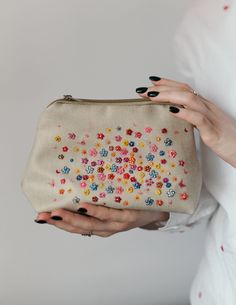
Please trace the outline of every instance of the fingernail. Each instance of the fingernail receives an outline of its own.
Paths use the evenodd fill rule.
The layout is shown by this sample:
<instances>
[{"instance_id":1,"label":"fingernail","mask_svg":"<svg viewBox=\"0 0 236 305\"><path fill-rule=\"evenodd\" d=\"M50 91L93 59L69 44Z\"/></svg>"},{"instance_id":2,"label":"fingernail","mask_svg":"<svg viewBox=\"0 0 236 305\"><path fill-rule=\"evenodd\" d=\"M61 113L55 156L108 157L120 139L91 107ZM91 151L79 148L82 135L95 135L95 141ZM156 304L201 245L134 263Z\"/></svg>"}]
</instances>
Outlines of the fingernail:
<instances>
[{"instance_id":1,"label":"fingernail","mask_svg":"<svg viewBox=\"0 0 236 305\"><path fill-rule=\"evenodd\" d=\"M136 87L136 92L139 93L144 93L149 89L146 87L138 87L137 89Z\"/></svg>"},{"instance_id":2,"label":"fingernail","mask_svg":"<svg viewBox=\"0 0 236 305\"><path fill-rule=\"evenodd\" d=\"M51 219L58 221L60 221L64 219L62 217L57 215L53 215L52 217L51 215Z\"/></svg>"},{"instance_id":3,"label":"fingernail","mask_svg":"<svg viewBox=\"0 0 236 305\"><path fill-rule=\"evenodd\" d=\"M155 91L150 91L150 93L149 91L147 95L150 97L154 97L158 96L159 92Z\"/></svg>"},{"instance_id":4,"label":"fingernail","mask_svg":"<svg viewBox=\"0 0 236 305\"><path fill-rule=\"evenodd\" d=\"M78 213L82 215L87 213L87 209L83 208L79 208L78 211Z\"/></svg>"},{"instance_id":5,"label":"fingernail","mask_svg":"<svg viewBox=\"0 0 236 305\"><path fill-rule=\"evenodd\" d=\"M181 110L179 108L172 106L170 106L169 109L170 112L175 113L177 113Z\"/></svg>"},{"instance_id":6,"label":"fingernail","mask_svg":"<svg viewBox=\"0 0 236 305\"><path fill-rule=\"evenodd\" d=\"M37 223L41 224L48 223L46 221L41 219L41 220L34 219L36 220L33 220Z\"/></svg>"},{"instance_id":7,"label":"fingernail","mask_svg":"<svg viewBox=\"0 0 236 305\"><path fill-rule=\"evenodd\" d=\"M153 81L157 81L161 80L161 78L157 76L150 76L149 79Z\"/></svg>"}]
</instances>

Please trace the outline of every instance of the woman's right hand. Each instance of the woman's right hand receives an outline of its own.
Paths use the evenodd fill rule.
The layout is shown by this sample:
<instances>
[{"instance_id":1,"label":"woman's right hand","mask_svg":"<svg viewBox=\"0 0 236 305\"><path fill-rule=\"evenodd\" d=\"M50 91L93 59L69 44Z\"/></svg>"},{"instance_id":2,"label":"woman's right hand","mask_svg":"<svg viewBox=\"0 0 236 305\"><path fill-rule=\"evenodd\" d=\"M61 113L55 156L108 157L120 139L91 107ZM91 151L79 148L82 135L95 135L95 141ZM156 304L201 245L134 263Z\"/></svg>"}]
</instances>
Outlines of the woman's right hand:
<instances>
[{"instance_id":1,"label":"woman's right hand","mask_svg":"<svg viewBox=\"0 0 236 305\"><path fill-rule=\"evenodd\" d=\"M170 110L173 116L180 118L194 125L199 131L202 141L214 152L222 159L231 165L236 168L236 120L210 101L199 95L196 95L189 85L171 80L165 79L161 79L157 77L149 77L153 85L147 88L143 87L136 89L136 91L141 97L149 99L156 102L161 101L169 101L175 104L183 105L185 108L174 107L170 107ZM142 89L142 93L138 93Z\"/></svg>"}]
</instances>

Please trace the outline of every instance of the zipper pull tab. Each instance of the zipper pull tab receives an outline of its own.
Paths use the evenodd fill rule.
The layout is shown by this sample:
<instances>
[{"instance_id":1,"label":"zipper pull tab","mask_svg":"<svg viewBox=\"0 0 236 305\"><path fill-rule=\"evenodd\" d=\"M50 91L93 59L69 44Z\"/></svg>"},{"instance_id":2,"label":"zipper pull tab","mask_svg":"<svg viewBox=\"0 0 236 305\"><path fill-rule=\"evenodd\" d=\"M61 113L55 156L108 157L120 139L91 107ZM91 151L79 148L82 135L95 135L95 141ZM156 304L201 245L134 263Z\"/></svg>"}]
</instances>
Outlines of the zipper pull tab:
<instances>
[{"instance_id":1,"label":"zipper pull tab","mask_svg":"<svg viewBox=\"0 0 236 305\"><path fill-rule=\"evenodd\" d=\"M73 95L63 95L63 99L71 101L72 100L73 100L75 99L71 96Z\"/></svg>"}]
</instances>

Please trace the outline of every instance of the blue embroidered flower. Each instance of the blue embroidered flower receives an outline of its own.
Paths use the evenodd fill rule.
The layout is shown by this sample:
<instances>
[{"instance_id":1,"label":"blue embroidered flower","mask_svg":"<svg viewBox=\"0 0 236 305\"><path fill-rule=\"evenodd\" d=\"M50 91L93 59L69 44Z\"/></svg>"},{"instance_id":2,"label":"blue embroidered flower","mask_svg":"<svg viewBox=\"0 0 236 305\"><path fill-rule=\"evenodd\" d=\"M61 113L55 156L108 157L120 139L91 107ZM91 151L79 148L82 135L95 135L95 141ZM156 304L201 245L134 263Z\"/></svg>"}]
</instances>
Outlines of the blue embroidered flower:
<instances>
[{"instance_id":1,"label":"blue embroidered flower","mask_svg":"<svg viewBox=\"0 0 236 305\"><path fill-rule=\"evenodd\" d=\"M115 189L115 188L110 185L106 188L107 193L113 193Z\"/></svg>"},{"instance_id":2,"label":"blue embroidered flower","mask_svg":"<svg viewBox=\"0 0 236 305\"><path fill-rule=\"evenodd\" d=\"M92 183L90 186L90 189L95 191L96 189L97 191L98 185L96 183Z\"/></svg>"},{"instance_id":3,"label":"blue embroidered flower","mask_svg":"<svg viewBox=\"0 0 236 305\"><path fill-rule=\"evenodd\" d=\"M155 156L153 154L149 153L146 155L146 159L149 161L153 161Z\"/></svg>"},{"instance_id":4,"label":"blue embroidered flower","mask_svg":"<svg viewBox=\"0 0 236 305\"><path fill-rule=\"evenodd\" d=\"M135 142L134 141L130 141L129 144L129 146L133 147L135 144Z\"/></svg>"},{"instance_id":5,"label":"blue embroidered flower","mask_svg":"<svg viewBox=\"0 0 236 305\"><path fill-rule=\"evenodd\" d=\"M116 171L118 167L116 164L112 164L110 168L112 172L116 172Z\"/></svg>"},{"instance_id":6,"label":"blue embroidered flower","mask_svg":"<svg viewBox=\"0 0 236 305\"><path fill-rule=\"evenodd\" d=\"M171 146L172 144L172 140L170 138L166 138L164 141L165 145L167 146Z\"/></svg>"},{"instance_id":7,"label":"blue embroidered flower","mask_svg":"<svg viewBox=\"0 0 236 305\"><path fill-rule=\"evenodd\" d=\"M169 189L166 193L168 197L173 197L174 196L176 192L172 189Z\"/></svg>"},{"instance_id":8,"label":"blue embroidered flower","mask_svg":"<svg viewBox=\"0 0 236 305\"><path fill-rule=\"evenodd\" d=\"M169 183L166 183L166 187L169 188L171 187L171 183L167 182Z\"/></svg>"},{"instance_id":9,"label":"blue embroidered flower","mask_svg":"<svg viewBox=\"0 0 236 305\"><path fill-rule=\"evenodd\" d=\"M147 206L149 206L153 205L154 201L151 197L148 197L145 201Z\"/></svg>"},{"instance_id":10,"label":"blue embroidered flower","mask_svg":"<svg viewBox=\"0 0 236 305\"><path fill-rule=\"evenodd\" d=\"M141 185L139 182L135 182L133 185L135 189L140 189Z\"/></svg>"},{"instance_id":11,"label":"blue embroidered flower","mask_svg":"<svg viewBox=\"0 0 236 305\"><path fill-rule=\"evenodd\" d=\"M70 170L71 169L66 166L64 166L64 168L60 171L64 174L69 174Z\"/></svg>"},{"instance_id":12,"label":"blue embroidered flower","mask_svg":"<svg viewBox=\"0 0 236 305\"><path fill-rule=\"evenodd\" d=\"M86 172L89 174L93 173L94 169L94 168L89 165L86 169Z\"/></svg>"},{"instance_id":13,"label":"blue embroidered flower","mask_svg":"<svg viewBox=\"0 0 236 305\"><path fill-rule=\"evenodd\" d=\"M158 172L154 170L151 170L151 172L149 172L150 177L152 178L156 178L158 174Z\"/></svg>"},{"instance_id":14,"label":"blue embroidered flower","mask_svg":"<svg viewBox=\"0 0 236 305\"><path fill-rule=\"evenodd\" d=\"M76 178L76 179L80 181L81 179L82 181L82 176L81 175L77 175Z\"/></svg>"},{"instance_id":15,"label":"blue embroidered flower","mask_svg":"<svg viewBox=\"0 0 236 305\"><path fill-rule=\"evenodd\" d=\"M102 149L99 153L100 153L101 157L106 157L108 155L108 151L103 148Z\"/></svg>"},{"instance_id":16,"label":"blue embroidered flower","mask_svg":"<svg viewBox=\"0 0 236 305\"><path fill-rule=\"evenodd\" d=\"M161 150L159 153L160 156L164 156L165 155L165 151Z\"/></svg>"}]
</instances>

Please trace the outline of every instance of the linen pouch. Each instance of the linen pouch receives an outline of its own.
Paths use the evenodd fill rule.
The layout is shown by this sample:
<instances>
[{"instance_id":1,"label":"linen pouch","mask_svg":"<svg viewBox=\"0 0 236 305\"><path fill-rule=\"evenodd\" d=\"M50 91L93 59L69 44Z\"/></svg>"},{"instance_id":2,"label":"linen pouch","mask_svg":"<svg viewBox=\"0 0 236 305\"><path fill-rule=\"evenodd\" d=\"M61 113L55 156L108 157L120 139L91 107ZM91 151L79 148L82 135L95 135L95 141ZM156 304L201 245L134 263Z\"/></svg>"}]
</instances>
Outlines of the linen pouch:
<instances>
[{"instance_id":1,"label":"linen pouch","mask_svg":"<svg viewBox=\"0 0 236 305\"><path fill-rule=\"evenodd\" d=\"M38 212L52 211L57 208L62 208L72 211L77 211L79 202L87 202L98 205L121 209L149 210L184 213L189 214L193 213L198 203L202 182L201 167L197 157L193 129L192 125L171 115L169 111L170 102L155 102L144 99L76 99L69 95L65 96L50 103L41 114L38 121L34 142L21 181L22 190L33 207Z\"/></svg>"}]
</instances>

